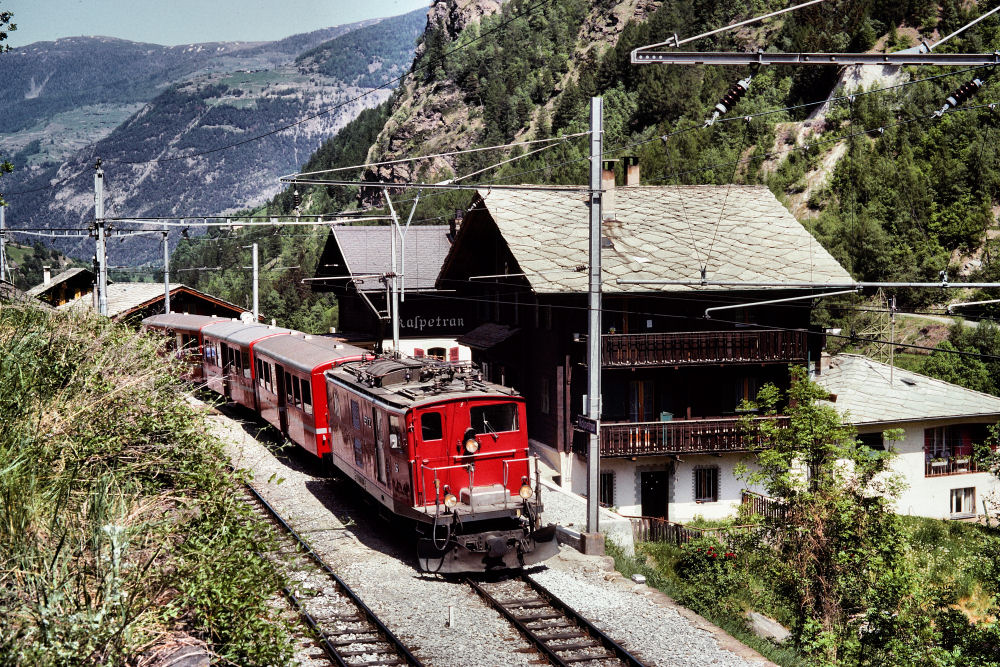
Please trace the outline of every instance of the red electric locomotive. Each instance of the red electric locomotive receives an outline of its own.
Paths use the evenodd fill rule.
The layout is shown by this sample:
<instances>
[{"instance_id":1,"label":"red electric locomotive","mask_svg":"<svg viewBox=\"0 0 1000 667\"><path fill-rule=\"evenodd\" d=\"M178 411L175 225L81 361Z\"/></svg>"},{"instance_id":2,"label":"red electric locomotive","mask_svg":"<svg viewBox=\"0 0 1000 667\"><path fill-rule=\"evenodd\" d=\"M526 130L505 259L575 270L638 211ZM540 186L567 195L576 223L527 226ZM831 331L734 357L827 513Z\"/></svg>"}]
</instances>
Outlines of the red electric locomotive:
<instances>
[{"instance_id":1,"label":"red electric locomotive","mask_svg":"<svg viewBox=\"0 0 1000 667\"><path fill-rule=\"evenodd\" d=\"M554 525L542 527L537 465L532 479L523 399L513 390L484 381L472 366L425 360L376 358L359 348L291 330L237 321L176 314L149 317L142 327L166 333L191 363L201 365L189 377L205 379L208 388L258 413L299 446L336 466L393 514L415 522L423 538L418 541L418 564L423 570L442 573L487 571L519 567L543 561L558 552Z\"/></svg>"},{"instance_id":2,"label":"red electric locomotive","mask_svg":"<svg viewBox=\"0 0 1000 667\"><path fill-rule=\"evenodd\" d=\"M554 525L542 527L537 466L532 480L527 438L524 399L511 389L483 381L480 374L470 366L411 359L380 359L370 362L348 363L326 372L333 463L394 514L413 520L424 537L418 541L418 561L424 571L448 573L482 571L520 567L548 559L558 551Z\"/></svg>"}]
</instances>

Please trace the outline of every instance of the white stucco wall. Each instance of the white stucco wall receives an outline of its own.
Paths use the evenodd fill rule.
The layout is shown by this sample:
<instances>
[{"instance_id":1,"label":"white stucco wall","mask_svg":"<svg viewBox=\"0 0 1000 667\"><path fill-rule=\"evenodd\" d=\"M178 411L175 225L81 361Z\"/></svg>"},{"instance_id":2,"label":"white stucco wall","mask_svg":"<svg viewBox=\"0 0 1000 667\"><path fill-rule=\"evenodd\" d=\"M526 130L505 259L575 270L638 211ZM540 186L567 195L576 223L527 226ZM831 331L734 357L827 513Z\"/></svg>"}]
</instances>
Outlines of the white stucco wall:
<instances>
[{"instance_id":1,"label":"white stucco wall","mask_svg":"<svg viewBox=\"0 0 1000 667\"><path fill-rule=\"evenodd\" d=\"M1000 480L987 472L955 474L931 477L925 477L924 429L963 422L952 420L899 425L904 431L904 439L892 444L898 456L893 460L892 469L903 476L906 487L902 492L896 504L896 511L901 514L944 519L952 518L950 511L951 489L974 487L977 513L983 514L983 499L990 496L1000 498ZM884 427L859 429L860 433L885 431Z\"/></svg>"},{"instance_id":2,"label":"white stucco wall","mask_svg":"<svg viewBox=\"0 0 1000 667\"><path fill-rule=\"evenodd\" d=\"M642 514L641 493L641 472L649 470L671 470L671 463L673 472L669 479L669 496L668 519L675 522L688 522L698 516L711 520L725 519L734 515L738 510L743 489L760 490L746 484L744 480L737 478L734 471L737 464L746 458L745 453L718 456L708 455L683 455L680 461L674 461L668 457L639 457L635 462L629 459L611 458L602 459L601 471L614 473L614 506L620 514L638 516ZM702 466L719 468L719 499L715 502L695 502L695 470ZM586 461L577 455L573 460L572 486L574 493L586 495Z\"/></svg>"}]
</instances>

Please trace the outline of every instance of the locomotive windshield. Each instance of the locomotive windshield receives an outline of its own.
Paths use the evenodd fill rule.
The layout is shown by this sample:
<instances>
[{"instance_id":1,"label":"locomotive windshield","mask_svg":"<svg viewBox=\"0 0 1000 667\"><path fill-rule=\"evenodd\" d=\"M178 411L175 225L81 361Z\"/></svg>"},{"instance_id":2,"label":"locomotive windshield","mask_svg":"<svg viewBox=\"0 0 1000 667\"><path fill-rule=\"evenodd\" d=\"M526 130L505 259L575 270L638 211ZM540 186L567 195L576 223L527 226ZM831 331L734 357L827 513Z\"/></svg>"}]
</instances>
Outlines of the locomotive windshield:
<instances>
[{"instance_id":1,"label":"locomotive windshield","mask_svg":"<svg viewBox=\"0 0 1000 667\"><path fill-rule=\"evenodd\" d=\"M477 434L487 434L518 430L518 414L517 405L512 403L490 405L470 407L471 426Z\"/></svg>"}]
</instances>

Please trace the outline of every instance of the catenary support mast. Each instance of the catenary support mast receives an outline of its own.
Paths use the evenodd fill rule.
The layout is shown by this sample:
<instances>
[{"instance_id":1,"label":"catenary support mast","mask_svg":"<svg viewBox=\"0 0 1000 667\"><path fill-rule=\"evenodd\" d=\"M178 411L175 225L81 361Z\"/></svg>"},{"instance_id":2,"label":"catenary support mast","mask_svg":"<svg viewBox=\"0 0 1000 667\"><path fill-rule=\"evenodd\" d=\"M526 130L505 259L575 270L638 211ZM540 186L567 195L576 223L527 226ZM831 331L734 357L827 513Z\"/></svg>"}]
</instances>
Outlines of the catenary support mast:
<instances>
[{"instance_id":1,"label":"catenary support mast","mask_svg":"<svg viewBox=\"0 0 1000 667\"><path fill-rule=\"evenodd\" d=\"M101 315L108 316L107 288L107 267L106 244L104 213L104 197L103 193L104 175L100 159L95 166L94 186L95 190L95 223L97 230L98 295L98 311Z\"/></svg>"},{"instance_id":2,"label":"catenary support mast","mask_svg":"<svg viewBox=\"0 0 1000 667\"><path fill-rule=\"evenodd\" d=\"M596 533L599 529L600 430L601 390L601 275L602 174L603 134L603 99L595 96L591 101L590 184L589 273L588 382L588 394L587 417L597 423L596 434L589 435L588 452L587 497L587 533Z\"/></svg>"}]
</instances>

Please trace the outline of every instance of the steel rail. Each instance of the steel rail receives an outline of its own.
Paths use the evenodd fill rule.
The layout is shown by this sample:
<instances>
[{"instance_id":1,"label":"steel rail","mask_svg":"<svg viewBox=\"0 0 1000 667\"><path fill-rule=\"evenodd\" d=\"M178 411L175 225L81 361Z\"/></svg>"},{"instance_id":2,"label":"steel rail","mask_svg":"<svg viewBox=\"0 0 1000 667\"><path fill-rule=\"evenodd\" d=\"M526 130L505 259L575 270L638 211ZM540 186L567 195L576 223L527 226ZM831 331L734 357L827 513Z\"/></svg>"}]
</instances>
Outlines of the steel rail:
<instances>
[{"instance_id":1,"label":"steel rail","mask_svg":"<svg viewBox=\"0 0 1000 667\"><path fill-rule=\"evenodd\" d=\"M272 517L297 543L307 556L311 558L326 574L330 576L341 590L362 613L367 621L371 623L406 663L414 667L423 667L421 662L410 651L343 580L335 573L331 567L284 519L251 484L245 483L246 487L254 497ZM312 618L308 617L305 621L318 633L325 652L339 665L346 667L352 663L345 662L336 649L328 640ZM302 613L300 606L294 597L293 605ZM290 593L286 589L286 596ZM303 612L304 617L309 616Z\"/></svg>"},{"instance_id":2,"label":"steel rail","mask_svg":"<svg viewBox=\"0 0 1000 667\"><path fill-rule=\"evenodd\" d=\"M523 573L518 579L538 594L544 603L552 607L583 630L586 635L595 640L604 648L611 652L612 656L595 656L588 660L600 660L617 659L624 665L631 667L645 667L645 664L630 653L620 644L611 638L545 588ZM541 636L527 626L526 622L513 614L507 607L473 579L467 577L466 582L485 600L498 611L538 648L555 666L566 667L581 661L578 657L570 660L565 659L556 651L565 650L575 650L547 643L551 639Z\"/></svg>"}]
</instances>

